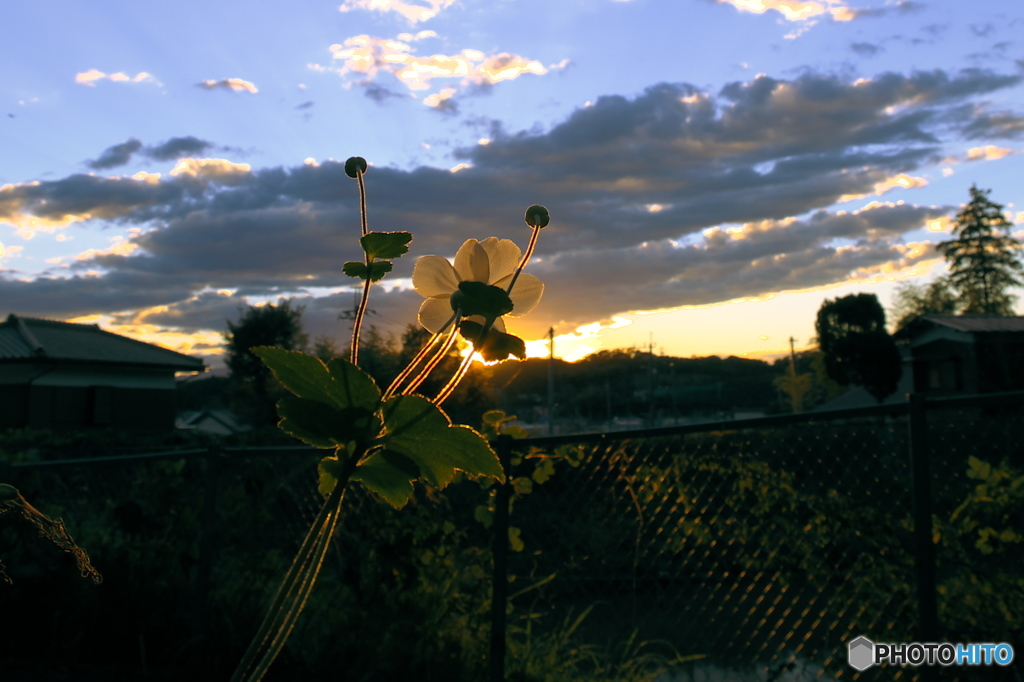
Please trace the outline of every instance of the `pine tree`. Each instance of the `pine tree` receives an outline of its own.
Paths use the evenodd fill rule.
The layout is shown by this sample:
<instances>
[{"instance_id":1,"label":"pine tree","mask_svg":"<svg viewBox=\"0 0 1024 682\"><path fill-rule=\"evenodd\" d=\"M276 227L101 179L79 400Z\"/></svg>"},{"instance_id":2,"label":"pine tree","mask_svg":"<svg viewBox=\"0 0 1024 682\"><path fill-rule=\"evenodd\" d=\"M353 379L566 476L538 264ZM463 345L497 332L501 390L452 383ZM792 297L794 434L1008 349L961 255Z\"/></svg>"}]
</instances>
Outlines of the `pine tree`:
<instances>
[{"instance_id":1,"label":"pine tree","mask_svg":"<svg viewBox=\"0 0 1024 682\"><path fill-rule=\"evenodd\" d=\"M950 270L949 280L959 295L962 314L985 314L1012 315L1015 297L1006 292L1010 287L1024 285L1018 275L1024 268L1015 253L1022 245L1009 234L1011 224L1002 213L1003 206L988 199L989 190L982 190L973 185L970 190L972 200L958 212L953 230L955 238L938 244L937 248L947 260Z\"/></svg>"}]
</instances>

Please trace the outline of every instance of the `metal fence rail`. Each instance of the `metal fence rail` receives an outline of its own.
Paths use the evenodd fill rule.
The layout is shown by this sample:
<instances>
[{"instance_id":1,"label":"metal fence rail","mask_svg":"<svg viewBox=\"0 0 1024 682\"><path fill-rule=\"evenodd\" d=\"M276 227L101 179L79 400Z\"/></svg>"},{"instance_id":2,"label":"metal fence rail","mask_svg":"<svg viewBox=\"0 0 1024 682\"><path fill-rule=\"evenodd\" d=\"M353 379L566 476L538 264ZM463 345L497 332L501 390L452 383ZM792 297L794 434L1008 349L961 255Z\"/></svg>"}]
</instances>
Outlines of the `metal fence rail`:
<instances>
[{"instance_id":1,"label":"metal fence rail","mask_svg":"<svg viewBox=\"0 0 1024 682\"><path fill-rule=\"evenodd\" d=\"M680 654L702 654L722 666L782 668L799 660L815 662L836 679L873 679L871 670L858 674L846 664L846 642L861 634L876 641L975 640L972 624L991 615L988 635L1019 645L1024 614L985 603L980 593L965 616L961 577L972 574L999 586L1001 562L1014 562L1016 555L972 556L933 541L976 483L966 476L968 457L1024 466L1024 392L1000 395L637 432L501 441L496 445L509 466L510 483L490 491L465 483L429 497L429 503L401 514L439 514L437 523L458 527L464 550L487 560L494 590L469 582L437 596L453 603L491 598L491 680L505 679L505 627L516 628L524 613L548 625L591 607L583 632L595 642L621 641L635 631L644 640L662 640ZM136 652L141 667L158 667L183 651L214 658L211 669L231 669L233 648L166 643L170 634L228 633L244 644L322 501L316 490L318 450L295 448L202 449L126 456L0 464L0 480L14 484L47 513L61 516L106 576L102 599L121 602L124 623L113 632L82 633L83 647L114 643ZM358 489L348 499L335 553L301 627L341 627L334 598L355 609L375 583L370 571L397 573L379 578L416 587L446 574L430 566L411 576L400 575L409 552L428 553L432 536L412 540L393 529L404 520ZM40 621L35 627L72 631L81 615L61 603L80 603L63 594L53 598L61 627ZM473 515L489 496L494 510L493 549ZM174 623L154 608L190 600L187 622ZM886 670L891 679L927 679L921 670ZM508 551L510 527L523 548ZM295 656L324 655L305 649Z\"/></svg>"}]
</instances>

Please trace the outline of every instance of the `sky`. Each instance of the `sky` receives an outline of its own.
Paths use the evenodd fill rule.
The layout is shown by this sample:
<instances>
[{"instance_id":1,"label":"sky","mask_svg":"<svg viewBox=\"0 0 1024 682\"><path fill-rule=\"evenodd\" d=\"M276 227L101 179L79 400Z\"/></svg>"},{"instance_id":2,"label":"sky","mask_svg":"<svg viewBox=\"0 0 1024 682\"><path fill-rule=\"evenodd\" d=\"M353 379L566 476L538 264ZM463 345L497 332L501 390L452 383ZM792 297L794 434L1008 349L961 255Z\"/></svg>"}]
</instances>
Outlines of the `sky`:
<instances>
[{"instance_id":1,"label":"sky","mask_svg":"<svg viewBox=\"0 0 1024 682\"><path fill-rule=\"evenodd\" d=\"M1024 238L1024 5L1018 0L344 0L287 4L262 0L161 3L36 1L7 7L0 84L0 313L89 323L221 364L222 333L243 307L294 297L309 336L330 335L346 347L355 295L343 262L361 259L357 186L342 170L348 156L365 157L370 230L413 232L412 248L371 296L367 323L397 335L413 320L422 299L409 280L418 255L453 256L464 240L498 236L527 246L526 206L543 203L552 213L528 270L545 282L544 298L533 312L508 324L537 356L547 354L546 333L554 328L556 356L573 360L602 349L637 346L676 356L732 355L766 357L811 345L815 313L825 299L867 291L888 307L902 282L927 283L945 271L934 244L950 237L951 220L974 184L988 190Z\"/></svg>"}]
</instances>

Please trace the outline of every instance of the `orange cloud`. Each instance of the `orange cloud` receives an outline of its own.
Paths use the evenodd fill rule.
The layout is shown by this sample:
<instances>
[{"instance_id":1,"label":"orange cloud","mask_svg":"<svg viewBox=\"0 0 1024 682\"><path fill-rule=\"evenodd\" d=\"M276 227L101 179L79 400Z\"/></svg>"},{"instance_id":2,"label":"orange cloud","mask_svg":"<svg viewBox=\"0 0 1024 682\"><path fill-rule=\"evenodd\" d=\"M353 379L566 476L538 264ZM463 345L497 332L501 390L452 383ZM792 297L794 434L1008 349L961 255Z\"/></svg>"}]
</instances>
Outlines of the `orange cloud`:
<instances>
[{"instance_id":1,"label":"orange cloud","mask_svg":"<svg viewBox=\"0 0 1024 682\"><path fill-rule=\"evenodd\" d=\"M150 83L161 85L152 75L146 72L141 72L132 77L122 72L107 74L96 69L90 69L88 71L76 74L75 82L90 87L95 87L96 82L102 80L109 80L114 82L137 83Z\"/></svg>"}]
</instances>

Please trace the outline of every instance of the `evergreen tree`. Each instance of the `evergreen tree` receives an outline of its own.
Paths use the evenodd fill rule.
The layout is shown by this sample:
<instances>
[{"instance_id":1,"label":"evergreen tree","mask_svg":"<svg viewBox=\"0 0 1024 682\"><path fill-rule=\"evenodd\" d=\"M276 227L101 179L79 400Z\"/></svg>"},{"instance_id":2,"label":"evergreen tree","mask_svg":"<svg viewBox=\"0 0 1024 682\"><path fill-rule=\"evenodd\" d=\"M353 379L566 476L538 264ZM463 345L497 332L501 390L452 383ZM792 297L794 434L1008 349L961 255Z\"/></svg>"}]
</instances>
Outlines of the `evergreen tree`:
<instances>
[{"instance_id":1,"label":"evergreen tree","mask_svg":"<svg viewBox=\"0 0 1024 682\"><path fill-rule=\"evenodd\" d=\"M961 312L967 314L984 314L1013 315L1012 305L1015 299L1007 291L1010 287L1023 285L1018 275L1024 268L1015 253L1022 245L1009 234L1011 224L1002 213L1003 206L988 199L989 190L982 190L973 185L970 190L972 200L958 212L953 230L954 238L937 244L937 248L947 260L950 270L950 282L960 296Z\"/></svg>"}]
</instances>

